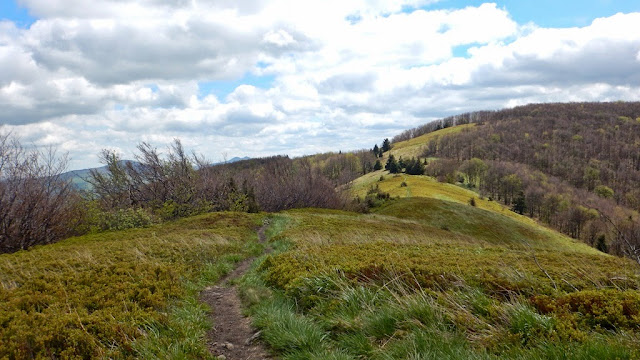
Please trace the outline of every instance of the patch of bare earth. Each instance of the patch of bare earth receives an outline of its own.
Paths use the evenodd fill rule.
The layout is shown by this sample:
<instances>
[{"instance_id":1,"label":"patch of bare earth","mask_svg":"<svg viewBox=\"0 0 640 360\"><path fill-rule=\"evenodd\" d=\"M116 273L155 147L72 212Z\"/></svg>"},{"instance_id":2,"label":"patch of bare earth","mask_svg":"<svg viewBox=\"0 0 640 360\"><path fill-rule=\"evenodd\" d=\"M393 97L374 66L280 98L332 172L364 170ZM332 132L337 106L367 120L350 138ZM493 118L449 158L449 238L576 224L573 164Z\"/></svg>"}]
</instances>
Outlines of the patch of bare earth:
<instances>
[{"instance_id":1,"label":"patch of bare earth","mask_svg":"<svg viewBox=\"0 0 640 360\"><path fill-rule=\"evenodd\" d=\"M236 269L221 279L218 285L205 288L201 295L201 300L209 305L212 309L210 316L214 326L207 334L207 344L211 353L221 359L236 360L270 359L265 348L258 340L258 334L251 326L250 319L242 314L241 302L236 286L228 286L231 281L242 276L249 268L254 259L250 258L240 262ZM260 243L265 241L265 225L259 229L258 234Z\"/></svg>"}]
</instances>

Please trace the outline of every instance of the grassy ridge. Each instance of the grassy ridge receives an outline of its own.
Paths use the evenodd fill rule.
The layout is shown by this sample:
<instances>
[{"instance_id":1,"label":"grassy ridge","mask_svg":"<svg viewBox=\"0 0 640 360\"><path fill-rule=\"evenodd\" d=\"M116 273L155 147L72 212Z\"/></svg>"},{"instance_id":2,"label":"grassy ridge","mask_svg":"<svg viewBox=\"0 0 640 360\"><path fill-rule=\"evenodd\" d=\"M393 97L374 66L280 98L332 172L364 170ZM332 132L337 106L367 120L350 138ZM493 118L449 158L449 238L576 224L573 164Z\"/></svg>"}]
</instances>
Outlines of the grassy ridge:
<instances>
[{"instance_id":1,"label":"grassy ridge","mask_svg":"<svg viewBox=\"0 0 640 360\"><path fill-rule=\"evenodd\" d=\"M626 260L592 252L580 247L548 248L544 241L560 243L558 239L531 238L531 247L510 246L466 234L433 226L431 217L418 214L404 219L376 214L363 215L310 209L290 211L280 216L272 242L289 244L280 247L281 251L264 259L247 281L245 292L258 326L263 328L265 340L285 359L319 358L338 359L452 358L457 359L527 358L610 359L631 359L638 355L637 331L640 324L640 300L637 267ZM396 206L416 210L419 204L410 199L399 201ZM398 214L399 210L391 206L383 209ZM449 203L452 208L465 205Z\"/></svg>"},{"instance_id":2,"label":"grassy ridge","mask_svg":"<svg viewBox=\"0 0 640 360\"><path fill-rule=\"evenodd\" d=\"M533 219L516 213L497 202L481 198L477 193L453 184L441 183L429 176L401 175L393 176L381 171L362 176L351 184L350 191L352 195L364 198L369 188L377 186L381 191L389 193L392 197L407 198L420 202L425 200L415 200L423 198L441 200L438 204L449 204L445 209L441 206L435 208L430 211L423 205L415 204L415 206L393 205L387 210L378 210L382 213L403 218L409 216L416 211L421 212L423 217L429 215L440 217L443 221L431 223L435 226L439 226L453 222L465 220L483 222L480 218L485 218L490 215L467 208L470 199L474 199L477 208L493 213L492 217L494 221L491 231L499 235L489 235L493 237L509 236L514 232L525 232L530 236L534 234L534 238L552 240L551 246L558 246L574 248L586 252L597 253L596 250L578 241L556 231L540 225ZM457 208L464 213L451 212L451 207L455 204L462 204L465 206ZM469 223L458 224L457 229L464 229L472 224ZM496 226L495 222L502 223L508 222L509 227ZM472 232L471 236L481 236L476 232ZM503 217L509 218L515 221L509 221ZM474 211L474 216L468 213ZM379 181L382 175L383 180Z\"/></svg>"},{"instance_id":3,"label":"grassy ridge","mask_svg":"<svg viewBox=\"0 0 640 360\"><path fill-rule=\"evenodd\" d=\"M412 139L396 143L394 143L391 152L397 159L401 156L405 158L417 157L421 156L424 151L424 147L433 139L443 136L458 133L462 131L467 131L472 129L477 125L474 123L461 125L441 129L435 132L428 133Z\"/></svg>"},{"instance_id":4,"label":"grassy ridge","mask_svg":"<svg viewBox=\"0 0 640 360\"><path fill-rule=\"evenodd\" d=\"M231 213L220 213L195 217L150 228L107 233L74 238L52 245L0 256L0 358L127 358L145 353L163 357L162 347L180 347L181 337L203 335L203 324L184 320L191 315L205 311L194 301L198 289L215 279L228 268L227 264L255 252L255 230L261 216ZM201 345L190 350L192 357L202 357L207 350ZM172 344L158 340L161 333L173 333ZM196 334L188 333L195 326Z\"/></svg>"},{"instance_id":5,"label":"grassy ridge","mask_svg":"<svg viewBox=\"0 0 640 360\"><path fill-rule=\"evenodd\" d=\"M355 180L351 185L350 191L355 196L359 196L363 198L372 186L378 186L381 191L387 192L394 197L425 197L467 204L471 198L475 199L477 208L484 209L517 219L522 222L534 223L536 222L527 217L514 213L499 203L494 201L489 201L480 197L477 193L453 184L442 183L431 177L427 176L409 175L403 174L391 175L384 171L377 171L365 175ZM379 181L382 175L384 181ZM401 186L404 181L406 186Z\"/></svg>"},{"instance_id":6,"label":"grassy ridge","mask_svg":"<svg viewBox=\"0 0 640 360\"><path fill-rule=\"evenodd\" d=\"M294 243L294 248L267 261L269 272L266 278L268 282L283 289L294 289L309 278L331 271L339 271L350 278L382 279L393 274L408 274L424 287L448 287L463 283L470 283L492 292L553 293L555 288L568 290L593 288L597 284L603 287L614 286L636 288L636 276L631 262L599 253L582 244L550 238L530 236L525 244L523 236L528 236L527 229L503 216L477 217L477 214L468 215L463 211L472 208L468 205L445 204L459 213L458 229L443 230L438 215L434 221L428 209L422 214L416 204L423 205L425 199L416 200L403 200L382 210L387 211L404 206L418 221L408 221L389 216L352 214L340 212L316 213L312 210L288 211L292 226L280 234ZM477 232L473 225L485 224L494 225L492 221L500 225L497 234L482 225ZM506 220L506 226L497 222ZM479 213L484 210L472 209Z\"/></svg>"}]
</instances>

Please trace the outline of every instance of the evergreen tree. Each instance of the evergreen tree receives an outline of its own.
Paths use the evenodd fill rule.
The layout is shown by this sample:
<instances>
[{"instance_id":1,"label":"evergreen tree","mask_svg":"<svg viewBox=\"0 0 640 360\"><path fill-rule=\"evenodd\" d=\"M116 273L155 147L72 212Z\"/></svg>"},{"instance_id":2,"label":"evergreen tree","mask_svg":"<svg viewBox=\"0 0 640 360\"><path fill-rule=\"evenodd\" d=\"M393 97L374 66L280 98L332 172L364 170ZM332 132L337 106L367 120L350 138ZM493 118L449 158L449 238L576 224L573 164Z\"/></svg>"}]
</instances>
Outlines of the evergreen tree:
<instances>
[{"instance_id":1,"label":"evergreen tree","mask_svg":"<svg viewBox=\"0 0 640 360\"><path fill-rule=\"evenodd\" d=\"M526 211L526 207L525 198L523 191L520 191L513 201L512 210L521 215Z\"/></svg>"},{"instance_id":2,"label":"evergreen tree","mask_svg":"<svg viewBox=\"0 0 640 360\"><path fill-rule=\"evenodd\" d=\"M387 138L385 138L382 145L382 149L381 149L383 153L388 151L391 150L391 144L389 139Z\"/></svg>"},{"instance_id":3,"label":"evergreen tree","mask_svg":"<svg viewBox=\"0 0 640 360\"><path fill-rule=\"evenodd\" d=\"M597 239L595 246L599 251L606 253L608 253L608 247L606 243L606 239L604 234L601 234Z\"/></svg>"},{"instance_id":4,"label":"evergreen tree","mask_svg":"<svg viewBox=\"0 0 640 360\"><path fill-rule=\"evenodd\" d=\"M374 171L380 170L382 169L382 165L380 161L381 160L376 160L376 162L373 168Z\"/></svg>"},{"instance_id":5,"label":"evergreen tree","mask_svg":"<svg viewBox=\"0 0 640 360\"><path fill-rule=\"evenodd\" d=\"M420 175L424 174L425 169L423 163L418 159L413 158L407 162L406 163L406 168L405 172L408 174L413 175Z\"/></svg>"},{"instance_id":6,"label":"evergreen tree","mask_svg":"<svg viewBox=\"0 0 640 360\"><path fill-rule=\"evenodd\" d=\"M379 156L380 150L377 144L375 144L372 151L373 151L374 156L377 157Z\"/></svg>"},{"instance_id":7,"label":"evergreen tree","mask_svg":"<svg viewBox=\"0 0 640 360\"><path fill-rule=\"evenodd\" d=\"M394 156L392 155L390 155L385 167L385 169L389 171L391 173L395 173L393 174L400 172L400 170L397 162Z\"/></svg>"}]
</instances>

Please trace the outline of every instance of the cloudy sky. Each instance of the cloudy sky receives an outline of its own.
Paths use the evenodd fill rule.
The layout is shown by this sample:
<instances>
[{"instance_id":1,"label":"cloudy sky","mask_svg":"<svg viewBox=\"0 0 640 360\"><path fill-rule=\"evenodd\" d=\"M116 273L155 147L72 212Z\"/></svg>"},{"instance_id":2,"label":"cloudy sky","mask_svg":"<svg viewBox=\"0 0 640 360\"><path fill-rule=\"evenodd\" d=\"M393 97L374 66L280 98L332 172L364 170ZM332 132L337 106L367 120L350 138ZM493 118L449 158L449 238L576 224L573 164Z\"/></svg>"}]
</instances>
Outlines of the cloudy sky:
<instances>
[{"instance_id":1,"label":"cloudy sky","mask_svg":"<svg viewBox=\"0 0 640 360\"><path fill-rule=\"evenodd\" d=\"M145 140L163 149L173 138L180 138L185 146L215 161L234 156L298 155L368 147L403 130L440 117L473 110L496 109L534 102L640 100L640 2L636 0L507 0L490 3L466 0L251 0L0 0L0 131L11 131L32 147L52 145L71 154L71 169L98 166L97 155L101 148L113 148L129 159L136 144Z\"/></svg>"}]
</instances>

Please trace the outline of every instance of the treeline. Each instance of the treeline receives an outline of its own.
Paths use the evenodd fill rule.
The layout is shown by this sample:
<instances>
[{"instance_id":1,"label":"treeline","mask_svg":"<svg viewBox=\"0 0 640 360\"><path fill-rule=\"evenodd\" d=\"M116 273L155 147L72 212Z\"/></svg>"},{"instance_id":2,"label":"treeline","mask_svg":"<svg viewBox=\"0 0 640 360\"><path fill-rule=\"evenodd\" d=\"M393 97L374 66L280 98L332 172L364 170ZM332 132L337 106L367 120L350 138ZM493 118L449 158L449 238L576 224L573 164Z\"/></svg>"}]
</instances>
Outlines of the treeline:
<instances>
[{"instance_id":1,"label":"treeline","mask_svg":"<svg viewBox=\"0 0 640 360\"><path fill-rule=\"evenodd\" d=\"M496 113L496 111L476 111L452 116L430 122L412 129L406 130L392 138L392 143L395 143L408 140L439 130L450 127L472 123L479 123L490 120Z\"/></svg>"},{"instance_id":2,"label":"treeline","mask_svg":"<svg viewBox=\"0 0 640 360\"><path fill-rule=\"evenodd\" d=\"M431 141L425 149L423 156L448 158L460 161L475 158L487 160L522 163L542 172L562 179L574 186L592 192L613 191L611 197L619 204L640 211L640 123L640 103L583 103L530 105L494 112L475 128Z\"/></svg>"},{"instance_id":3,"label":"treeline","mask_svg":"<svg viewBox=\"0 0 640 360\"><path fill-rule=\"evenodd\" d=\"M558 230L574 238L579 239L604 252L628 256L640 262L640 218L637 212L618 205L606 194L595 194L584 189L579 189L556 177L547 175L526 165L501 161L486 161L476 158L460 161L453 159L440 159L431 161L426 168L426 174L437 177L442 182L459 182L476 189L484 196L491 200L499 201L511 207L513 211L537 219Z\"/></svg>"},{"instance_id":4,"label":"treeline","mask_svg":"<svg viewBox=\"0 0 640 360\"><path fill-rule=\"evenodd\" d=\"M87 180L92 186L91 191L79 191L61 177L66 167L66 157L55 157L55 152L26 151L14 137L6 135L0 137L0 253L26 249L34 245L52 243L68 236L90 232L146 226L158 222L214 211L241 211L245 212L274 211L303 207L352 208L351 200L339 193L336 188L372 170L377 157L369 150L346 153L331 153L292 159L286 156L276 156L213 166L203 157L187 153L179 140L175 140L164 153L144 142L138 145L134 161L123 161L115 151L103 150L99 156L106 170L92 170Z\"/></svg>"},{"instance_id":5,"label":"treeline","mask_svg":"<svg viewBox=\"0 0 640 360\"><path fill-rule=\"evenodd\" d=\"M514 211L536 218L567 234L608 252L627 255L640 261L640 220L637 213L640 209L640 103L571 103L567 104L535 104L500 111L483 113L474 128L432 139L424 148L423 157L435 157L439 159L428 164L426 173L446 182L461 182L480 191L483 195L511 206Z\"/></svg>"}]
</instances>

